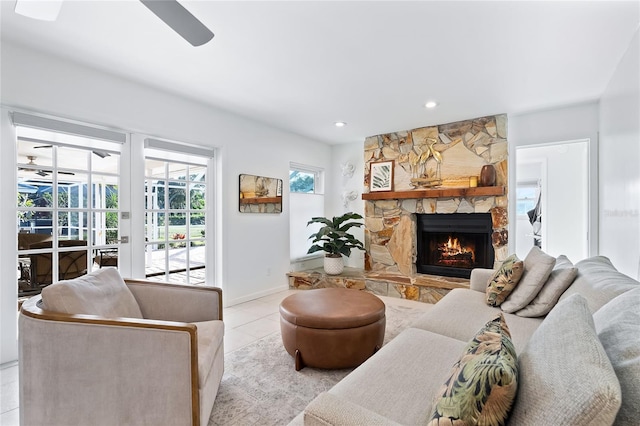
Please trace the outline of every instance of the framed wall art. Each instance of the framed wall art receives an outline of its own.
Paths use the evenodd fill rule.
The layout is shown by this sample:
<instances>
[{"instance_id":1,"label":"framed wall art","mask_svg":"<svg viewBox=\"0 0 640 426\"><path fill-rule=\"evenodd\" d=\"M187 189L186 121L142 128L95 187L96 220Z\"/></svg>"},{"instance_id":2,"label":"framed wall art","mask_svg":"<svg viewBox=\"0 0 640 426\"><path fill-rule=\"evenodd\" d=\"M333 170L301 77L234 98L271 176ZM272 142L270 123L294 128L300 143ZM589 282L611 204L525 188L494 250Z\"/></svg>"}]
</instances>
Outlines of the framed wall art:
<instances>
[{"instance_id":1,"label":"framed wall art","mask_svg":"<svg viewBox=\"0 0 640 426\"><path fill-rule=\"evenodd\" d=\"M282 187L283 183L282 179L272 178L254 175L242 174L239 177L239 211L243 213L282 213Z\"/></svg>"},{"instance_id":2,"label":"framed wall art","mask_svg":"<svg viewBox=\"0 0 640 426\"><path fill-rule=\"evenodd\" d=\"M393 191L394 161L381 161L370 163L370 192Z\"/></svg>"}]
</instances>

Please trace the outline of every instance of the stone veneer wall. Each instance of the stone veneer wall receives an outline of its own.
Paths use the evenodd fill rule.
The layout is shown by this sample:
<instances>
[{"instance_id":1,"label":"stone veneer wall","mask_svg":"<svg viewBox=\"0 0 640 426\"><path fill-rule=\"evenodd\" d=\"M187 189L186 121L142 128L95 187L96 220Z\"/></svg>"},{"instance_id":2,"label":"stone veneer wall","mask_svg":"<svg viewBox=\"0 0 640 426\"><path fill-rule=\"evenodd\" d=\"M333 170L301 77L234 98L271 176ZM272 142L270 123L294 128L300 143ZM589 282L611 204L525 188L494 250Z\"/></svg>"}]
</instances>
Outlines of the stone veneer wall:
<instances>
[{"instance_id":1,"label":"stone veneer wall","mask_svg":"<svg viewBox=\"0 0 640 426\"><path fill-rule=\"evenodd\" d=\"M364 192L369 192L369 180L370 162L394 160L394 191L415 191L410 183L413 173L409 158L421 155L428 147L429 141L437 140L433 148L442 154L441 172L442 184L439 188L469 188L469 176L479 176L481 168L488 163L494 165L497 174L496 185L505 187L505 196L440 198L422 198L371 200L365 201L365 270L406 276L410 285L420 285L415 263L417 246L416 235L416 213L446 214L453 213L491 213L493 225L492 241L495 253L496 265L507 257L508 223L507 197L508 191L508 173L507 164L508 152L506 115L496 115L447 124L368 137L364 144L365 175L364 180L365 187ZM437 162L432 158L427 163L427 177L436 175Z\"/></svg>"}]
</instances>

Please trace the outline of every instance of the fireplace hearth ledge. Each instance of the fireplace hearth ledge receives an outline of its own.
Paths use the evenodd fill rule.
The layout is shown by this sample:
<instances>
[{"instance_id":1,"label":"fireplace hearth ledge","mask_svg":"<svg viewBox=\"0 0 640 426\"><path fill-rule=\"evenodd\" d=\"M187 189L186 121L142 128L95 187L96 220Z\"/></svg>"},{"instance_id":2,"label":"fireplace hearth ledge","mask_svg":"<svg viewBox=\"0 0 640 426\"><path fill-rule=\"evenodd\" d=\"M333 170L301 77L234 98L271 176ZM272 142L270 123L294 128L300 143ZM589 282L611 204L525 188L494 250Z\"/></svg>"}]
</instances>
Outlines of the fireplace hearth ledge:
<instances>
[{"instance_id":1,"label":"fireplace hearth ledge","mask_svg":"<svg viewBox=\"0 0 640 426\"><path fill-rule=\"evenodd\" d=\"M345 288L368 291L377 295L401 298L428 303L436 303L453 288L469 288L469 280L463 278L447 277L417 273L410 276L387 271L368 271L358 268L346 267L341 275L327 275L322 268L287 273L289 288L303 290L332 287Z\"/></svg>"}]
</instances>

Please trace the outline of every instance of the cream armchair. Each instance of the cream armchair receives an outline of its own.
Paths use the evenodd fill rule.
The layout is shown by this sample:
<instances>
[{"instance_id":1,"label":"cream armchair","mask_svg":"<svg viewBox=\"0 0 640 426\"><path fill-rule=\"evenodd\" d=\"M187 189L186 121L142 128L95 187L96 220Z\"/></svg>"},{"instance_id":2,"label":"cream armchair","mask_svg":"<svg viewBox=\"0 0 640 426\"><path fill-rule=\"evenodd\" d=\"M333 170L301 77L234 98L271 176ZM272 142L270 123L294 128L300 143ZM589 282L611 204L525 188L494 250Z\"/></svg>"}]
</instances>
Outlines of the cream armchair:
<instances>
[{"instance_id":1,"label":"cream armchair","mask_svg":"<svg viewBox=\"0 0 640 426\"><path fill-rule=\"evenodd\" d=\"M174 285L136 280L123 280L114 268L106 268L78 278L53 284L44 288L42 294L31 298L22 305L19 321L20 424L25 425L207 425L223 373L223 350L222 296L220 288Z\"/></svg>"}]
</instances>

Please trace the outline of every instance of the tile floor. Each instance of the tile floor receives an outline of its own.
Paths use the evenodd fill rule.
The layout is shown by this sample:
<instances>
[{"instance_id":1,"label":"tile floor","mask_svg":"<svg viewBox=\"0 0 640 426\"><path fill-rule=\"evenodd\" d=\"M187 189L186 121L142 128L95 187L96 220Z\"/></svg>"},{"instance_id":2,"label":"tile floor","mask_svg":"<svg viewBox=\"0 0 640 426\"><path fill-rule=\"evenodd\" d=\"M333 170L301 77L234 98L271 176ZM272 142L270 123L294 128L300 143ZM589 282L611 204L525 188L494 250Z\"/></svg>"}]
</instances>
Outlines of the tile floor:
<instances>
[{"instance_id":1,"label":"tile floor","mask_svg":"<svg viewBox=\"0 0 640 426\"><path fill-rule=\"evenodd\" d=\"M280 329L279 322L279 304L286 297L300 290L287 290L248 302L224 308L225 334L225 354L235 350L273 333L279 333ZM2 365L0 369L0 425L5 426L19 425L18 368L17 363L11 363L6 365ZM418 302L381 296L386 305L409 306L416 308L423 307L427 309L429 305Z\"/></svg>"}]
</instances>

